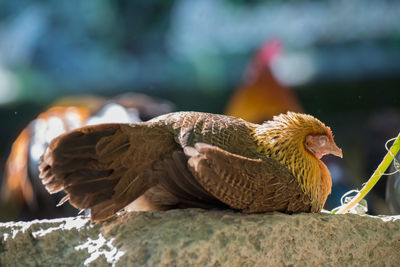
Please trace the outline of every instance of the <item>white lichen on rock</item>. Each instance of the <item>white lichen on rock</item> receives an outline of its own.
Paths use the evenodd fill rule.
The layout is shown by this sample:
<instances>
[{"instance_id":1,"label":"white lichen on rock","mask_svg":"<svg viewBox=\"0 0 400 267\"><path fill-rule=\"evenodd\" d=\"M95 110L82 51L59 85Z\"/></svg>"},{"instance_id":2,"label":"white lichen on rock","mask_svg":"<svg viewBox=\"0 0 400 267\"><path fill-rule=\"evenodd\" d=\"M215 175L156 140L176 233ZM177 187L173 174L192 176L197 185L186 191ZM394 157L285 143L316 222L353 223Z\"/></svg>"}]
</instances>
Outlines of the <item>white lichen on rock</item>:
<instances>
[{"instance_id":1,"label":"white lichen on rock","mask_svg":"<svg viewBox=\"0 0 400 267\"><path fill-rule=\"evenodd\" d=\"M80 266L84 265L139 266L244 266L274 266L279 265L321 266L356 265L360 266L377 265L398 266L400 262L400 216L382 217L362 216L351 214L342 215L320 214L303 214L289 215L278 213L256 214L249 215L228 211L207 211L196 209L163 211L161 212L134 212L97 224L91 224L88 219L81 217L28 222L0 223L0 265L46 266L67 265Z\"/></svg>"}]
</instances>

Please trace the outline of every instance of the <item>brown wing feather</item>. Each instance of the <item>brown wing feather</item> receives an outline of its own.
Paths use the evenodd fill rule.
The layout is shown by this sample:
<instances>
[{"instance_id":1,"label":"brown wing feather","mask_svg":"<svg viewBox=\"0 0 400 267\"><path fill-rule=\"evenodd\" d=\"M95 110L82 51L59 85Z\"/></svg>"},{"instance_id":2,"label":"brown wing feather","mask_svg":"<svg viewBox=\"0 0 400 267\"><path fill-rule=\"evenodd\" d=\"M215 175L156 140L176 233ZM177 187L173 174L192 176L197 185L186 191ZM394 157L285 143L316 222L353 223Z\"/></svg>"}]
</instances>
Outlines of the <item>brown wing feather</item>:
<instances>
[{"instance_id":1,"label":"brown wing feather","mask_svg":"<svg viewBox=\"0 0 400 267\"><path fill-rule=\"evenodd\" d=\"M91 208L93 221L107 219L134 200L156 183L158 172L151 170L151 166L165 154L169 154L179 146L175 142L171 133L161 128L151 128L144 124L125 125L121 124L106 124L84 127L63 135L54 140L45 153L40 166L41 178L47 189L51 194L62 190L66 191L72 205L81 209Z\"/></svg>"},{"instance_id":2,"label":"brown wing feather","mask_svg":"<svg viewBox=\"0 0 400 267\"><path fill-rule=\"evenodd\" d=\"M303 193L295 178L291 175L287 169L271 159L252 159L230 153L214 146L199 143L193 148L188 146L184 151L190 158L188 164L191 171L202 186L220 200L235 209L241 210L245 212L261 212L274 211L293 212L310 211L311 203L307 196Z\"/></svg>"},{"instance_id":3,"label":"brown wing feather","mask_svg":"<svg viewBox=\"0 0 400 267\"><path fill-rule=\"evenodd\" d=\"M148 196L150 201L159 206L167 208L170 207L188 207L211 208L227 208L227 206L217 199L214 196L201 186L188 169L187 165L188 157L181 150L177 150L163 159L162 161L157 162L157 169L162 170L162 176L160 176L158 188L149 192ZM165 192L168 192L175 197L175 202L167 201L171 197L165 196Z\"/></svg>"},{"instance_id":4,"label":"brown wing feather","mask_svg":"<svg viewBox=\"0 0 400 267\"><path fill-rule=\"evenodd\" d=\"M144 194L149 197L150 202L160 207L182 206L189 207L219 207L224 205L200 185L187 168L187 157L183 152L181 146L175 141L173 131L162 121L157 123L117 124L107 124L84 127L65 134L55 139L50 145L43 156L40 168L42 181L50 193L55 193L63 190L68 194L63 201L69 200L74 207L81 209L91 209L91 216L93 221L100 221L112 216L117 212L139 197Z\"/></svg>"}]
</instances>

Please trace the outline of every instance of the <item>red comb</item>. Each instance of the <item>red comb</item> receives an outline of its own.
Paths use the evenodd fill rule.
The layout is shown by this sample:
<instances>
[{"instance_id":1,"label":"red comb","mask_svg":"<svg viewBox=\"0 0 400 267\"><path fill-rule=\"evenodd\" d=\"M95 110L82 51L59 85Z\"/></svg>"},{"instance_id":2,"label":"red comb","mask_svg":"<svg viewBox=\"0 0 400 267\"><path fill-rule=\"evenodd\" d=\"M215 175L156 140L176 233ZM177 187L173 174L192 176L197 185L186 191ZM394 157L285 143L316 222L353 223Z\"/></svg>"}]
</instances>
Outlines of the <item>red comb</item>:
<instances>
[{"instance_id":1,"label":"red comb","mask_svg":"<svg viewBox=\"0 0 400 267\"><path fill-rule=\"evenodd\" d=\"M283 49L283 47L282 43L278 39L274 38L265 42L261 47L259 51L258 56L261 60L263 62L266 64L269 64L273 58L281 53Z\"/></svg>"}]
</instances>

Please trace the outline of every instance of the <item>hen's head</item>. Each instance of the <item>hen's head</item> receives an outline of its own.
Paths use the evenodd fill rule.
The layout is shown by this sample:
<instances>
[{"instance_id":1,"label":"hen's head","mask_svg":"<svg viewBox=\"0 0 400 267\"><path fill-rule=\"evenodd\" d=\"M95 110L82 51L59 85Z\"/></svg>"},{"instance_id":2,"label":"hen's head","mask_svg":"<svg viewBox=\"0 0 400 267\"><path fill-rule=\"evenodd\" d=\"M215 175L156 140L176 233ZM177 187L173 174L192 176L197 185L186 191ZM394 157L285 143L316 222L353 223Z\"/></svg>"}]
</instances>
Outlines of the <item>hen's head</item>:
<instances>
[{"instance_id":1,"label":"hen's head","mask_svg":"<svg viewBox=\"0 0 400 267\"><path fill-rule=\"evenodd\" d=\"M287 147L287 153L294 148L300 152L310 153L320 160L324 155L331 154L342 158L342 150L335 144L332 132L326 125L317 119L310 115L299 113L289 112L286 114L282 114L278 116L274 116L273 120L268 121L261 125L260 130L263 133L265 140L273 150L277 150L282 151L283 147Z\"/></svg>"},{"instance_id":2,"label":"hen's head","mask_svg":"<svg viewBox=\"0 0 400 267\"><path fill-rule=\"evenodd\" d=\"M335 144L331 130L322 122L310 115L291 112L279 115L257 127L255 131L255 136L259 143L260 151L264 153L267 157L273 158L287 168L297 179L300 184L303 191L310 196L313 203L313 211L318 211L322 208L331 189L331 177L328 169L320 159L323 155L331 154L342 157L342 151Z\"/></svg>"},{"instance_id":3,"label":"hen's head","mask_svg":"<svg viewBox=\"0 0 400 267\"><path fill-rule=\"evenodd\" d=\"M313 154L319 159L320 159L325 155L331 154L342 158L342 151L334 142L332 133L329 127L326 127L326 133L318 134L310 134L306 136L304 145L307 150Z\"/></svg>"}]
</instances>

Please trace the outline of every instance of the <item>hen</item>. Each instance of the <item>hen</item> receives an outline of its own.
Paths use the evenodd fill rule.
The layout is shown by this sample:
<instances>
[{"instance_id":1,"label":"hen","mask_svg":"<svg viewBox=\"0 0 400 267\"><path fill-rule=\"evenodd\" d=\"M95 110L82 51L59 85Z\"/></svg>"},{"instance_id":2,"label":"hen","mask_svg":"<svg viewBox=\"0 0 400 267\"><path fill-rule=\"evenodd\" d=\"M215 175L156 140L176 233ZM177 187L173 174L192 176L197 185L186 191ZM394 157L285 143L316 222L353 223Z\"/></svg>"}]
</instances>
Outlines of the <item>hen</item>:
<instances>
[{"instance_id":1,"label":"hen","mask_svg":"<svg viewBox=\"0 0 400 267\"><path fill-rule=\"evenodd\" d=\"M291 112L277 116L261 125L250 123L236 117L196 112L178 112L160 116L147 122L128 124L107 124L84 127L65 134L54 140L43 155L40 169L42 182L51 194L64 190L67 194L60 204L68 200L75 207L81 209L91 209L91 217L93 221L100 221L109 218L135 200L151 209L162 210L172 208L198 207L205 208L222 207L229 208L248 213L274 211L291 212L320 212L331 189L331 179L329 171L320 158L328 153L342 157L342 152L335 144L331 130L313 116Z\"/></svg>"},{"instance_id":2,"label":"hen","mask_svg":"<svg viewBox=\"0 0 400 267\"><path fill-rule=\"evenodd\" d=\"M289 111L302 112L302 107L294 92L279 83L272 74L270 66L272 61L282 53L282 46L280 41L274 39L266 42L255 55L247 68L243 83L234 93L228 103L224 113L232 116L239 117L248 121L256 123L264 122L266 120L270 120L274 116Z\"/></svg>"}]
</instances>

